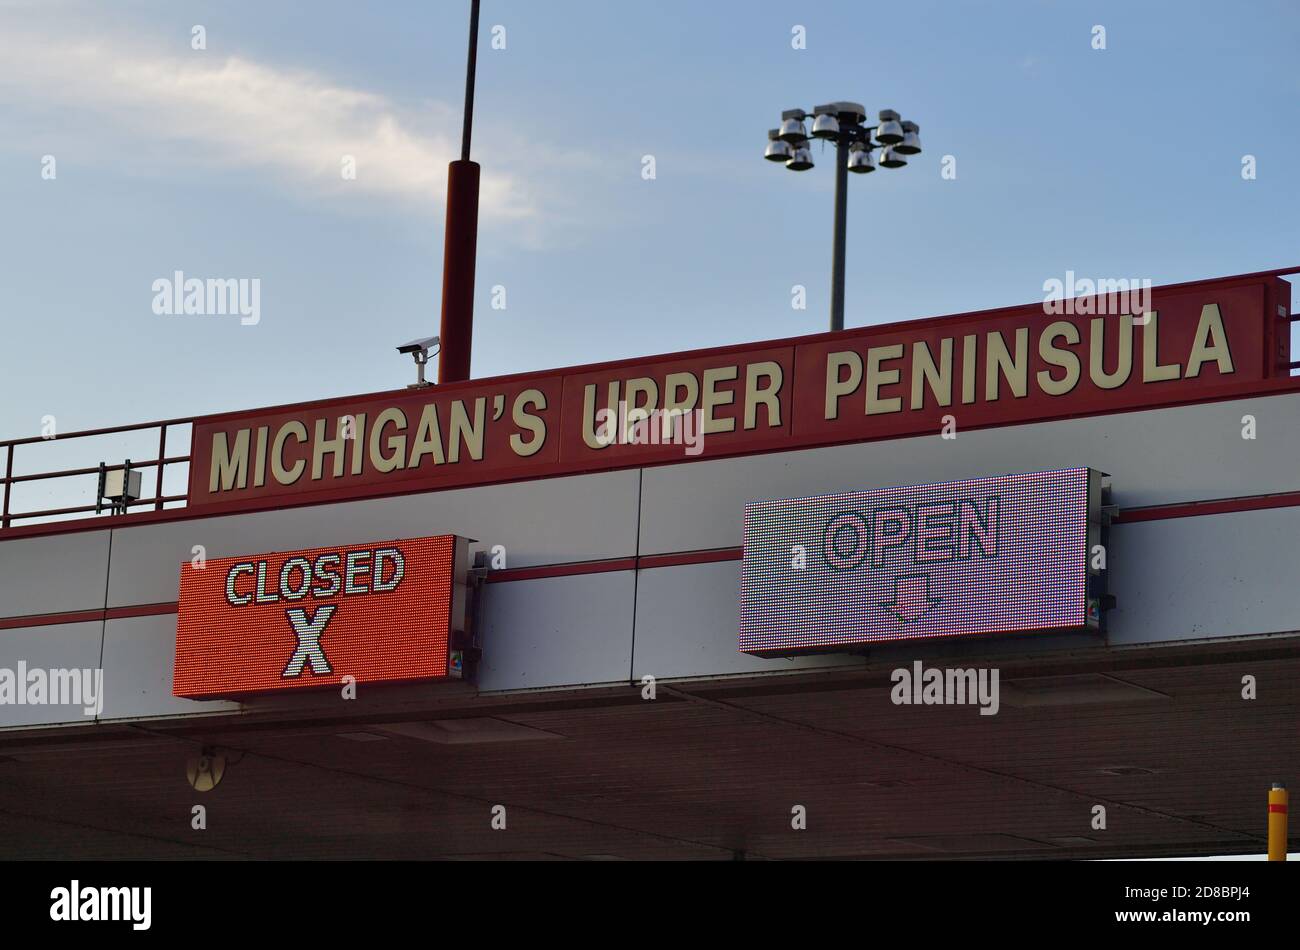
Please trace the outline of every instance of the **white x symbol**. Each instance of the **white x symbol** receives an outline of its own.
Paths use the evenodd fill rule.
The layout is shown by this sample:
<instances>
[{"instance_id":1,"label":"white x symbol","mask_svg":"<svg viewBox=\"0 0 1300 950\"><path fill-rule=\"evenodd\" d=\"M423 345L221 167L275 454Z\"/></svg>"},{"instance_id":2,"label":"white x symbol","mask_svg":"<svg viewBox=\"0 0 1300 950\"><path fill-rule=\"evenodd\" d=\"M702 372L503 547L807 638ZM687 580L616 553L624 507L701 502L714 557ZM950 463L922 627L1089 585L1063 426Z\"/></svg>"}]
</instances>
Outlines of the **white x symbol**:
<instances>
[{"instance_id":1,"label":"white x symbol","mask_svg":"<svg viewBox=\"0 0 1300 950\"><path fill-rule=\"evenodd\" d=\"M285 611L298 639L297 646L281 677L297 677L301 674L306 663L310 663L312 673L316 675L332 673L331 667L319 643L320 638L336 609L337 605L321 605L309 621L304 608L291 608Z\"/></svg>"}]
</instances>

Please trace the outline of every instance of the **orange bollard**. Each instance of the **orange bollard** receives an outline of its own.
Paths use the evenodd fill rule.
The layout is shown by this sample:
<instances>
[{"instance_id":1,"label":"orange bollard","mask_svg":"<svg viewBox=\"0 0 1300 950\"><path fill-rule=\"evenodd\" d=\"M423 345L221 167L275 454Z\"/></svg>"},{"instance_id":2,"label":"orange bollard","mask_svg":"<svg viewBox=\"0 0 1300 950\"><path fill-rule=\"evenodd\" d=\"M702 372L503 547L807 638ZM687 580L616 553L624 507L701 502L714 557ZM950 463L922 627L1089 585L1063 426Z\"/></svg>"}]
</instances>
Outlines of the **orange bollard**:
<instances>
[{"instance_id":1,"label":"orange bollard","mask_svg":"<svg viewBox=\"0 0 1300 950\"><path fill-rule=\"evenodd\" d=\"M1268 861L1285 861L1287 857L1287 818L1288 794L1283 783L1274 783L1268 797Z\"/></svg>"}]
</instances>

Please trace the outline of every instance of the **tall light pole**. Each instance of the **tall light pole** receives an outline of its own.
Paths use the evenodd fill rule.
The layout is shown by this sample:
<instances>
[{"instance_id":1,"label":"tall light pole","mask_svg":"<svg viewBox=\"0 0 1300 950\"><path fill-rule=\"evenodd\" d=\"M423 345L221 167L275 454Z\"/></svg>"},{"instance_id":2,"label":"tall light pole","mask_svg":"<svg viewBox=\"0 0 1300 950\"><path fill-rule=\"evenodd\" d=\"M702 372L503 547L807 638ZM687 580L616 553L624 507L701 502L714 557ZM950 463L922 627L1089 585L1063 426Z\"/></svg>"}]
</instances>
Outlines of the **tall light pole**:
<instances>
[{"instance_id":1,"label":"tall light pole","mask_svg":"<svg viewBox=\"0 0 1300 950\"><path fill-rule=\"evenodd\" d=\"M907 165L907 156L920 153L919 126L912 121L902 121L894 110L881 110L878 125L868 126L866 108L853 102L835 102L813 108L811 137L834 142L836 146L836 173L830 330L837 331L844 328L845 253L847 214L847 172L865 174L875 170L874 148L881 148L879 164L887 168L898 168ZM805 124L810 114L801 109L783 111L781 128L769 131L765 159L784 163L792 171L805 171L813 167L809 136Z\"/></svg>"}]
</instances>

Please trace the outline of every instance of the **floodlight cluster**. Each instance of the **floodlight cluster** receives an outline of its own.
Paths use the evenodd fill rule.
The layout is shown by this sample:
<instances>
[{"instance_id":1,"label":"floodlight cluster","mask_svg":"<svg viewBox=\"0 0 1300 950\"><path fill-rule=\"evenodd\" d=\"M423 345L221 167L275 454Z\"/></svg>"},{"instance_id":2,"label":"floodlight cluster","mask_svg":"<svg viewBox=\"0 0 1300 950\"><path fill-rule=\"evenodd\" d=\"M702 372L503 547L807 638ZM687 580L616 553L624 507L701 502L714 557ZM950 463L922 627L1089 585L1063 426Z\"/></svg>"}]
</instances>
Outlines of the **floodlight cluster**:
<instances>
[{"instance_id":1,"label":"floodlight cluster","mask_svg":"<svg viewBox=\"0 0 1300 950\"><path fill-rule=\"evenodd\" d=\"M815 107L811 114L802 109L783 111L780 128L770 130L764 157L770 161L781 162L792 171L806 171L814 166L811 149L811 139L819 139L848 145L847 169L858 174L873 172L876 167L897 168L907 165L907 156L920 154L919 125L909 120L902 120L897 112L886 109L878 112L878 125L867 125L866 109L855 103L837 102ZM806 124L810 117L812 121L811 133ZM878 160L874 154L876 149L880 150Z\"/></svg>"}]
</instances>

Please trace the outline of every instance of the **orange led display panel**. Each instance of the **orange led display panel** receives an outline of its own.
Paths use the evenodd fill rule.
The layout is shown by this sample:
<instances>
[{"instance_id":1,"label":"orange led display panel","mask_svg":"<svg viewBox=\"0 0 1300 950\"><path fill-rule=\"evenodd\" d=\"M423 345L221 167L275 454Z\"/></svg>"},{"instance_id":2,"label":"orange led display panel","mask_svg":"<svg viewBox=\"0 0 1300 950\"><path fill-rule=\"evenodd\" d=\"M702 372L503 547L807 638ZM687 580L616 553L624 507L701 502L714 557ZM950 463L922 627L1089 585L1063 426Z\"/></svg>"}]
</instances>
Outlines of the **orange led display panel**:
<instances>
[{"instance_id":1,"label":"orange led display panel","mask_svg":"<svg viewBox=\"0 0 1300 950\"><path fill-rule=\"evenodd\" d=\"M181 568L173 694L186 698L211 698L333 685L350 675L359 683L387 683L450 678L451 631L463 620L466 541L449 535L208 560L202 567L186 561Z\"/></svg>"}]
</instances>

